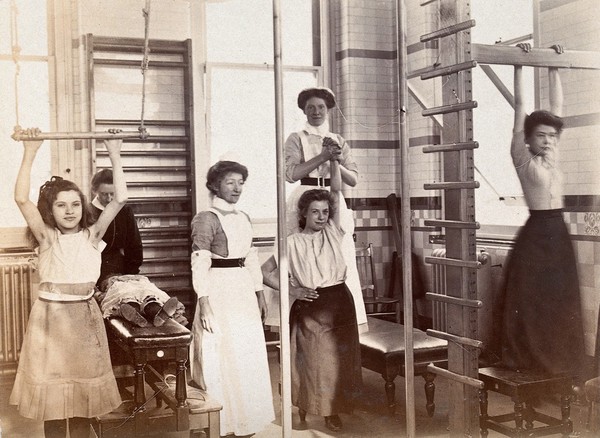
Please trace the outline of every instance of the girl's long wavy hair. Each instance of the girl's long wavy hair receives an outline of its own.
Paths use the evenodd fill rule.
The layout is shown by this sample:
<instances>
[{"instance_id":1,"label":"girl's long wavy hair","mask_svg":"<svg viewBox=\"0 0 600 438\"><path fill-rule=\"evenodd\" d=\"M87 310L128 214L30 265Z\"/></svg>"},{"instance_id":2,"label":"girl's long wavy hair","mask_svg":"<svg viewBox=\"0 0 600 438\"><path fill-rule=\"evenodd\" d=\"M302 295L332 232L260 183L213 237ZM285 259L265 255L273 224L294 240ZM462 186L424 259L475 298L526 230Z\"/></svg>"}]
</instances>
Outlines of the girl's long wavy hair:
<instances>
[{"instance_id":1,"label":"girl's long wavy hair","mask_svg":"<svg viewBox=\"0 0 600 438\"><path fill-rule=\"evenodd\" d=\"M66 180L59 176L53 176L50 180L46 182L40 187L39 192L37 207L45 224L54 228L58 228L52 212L52 204L57 200L58 193L66 191L75 191L78 195L82 204L82 217L80 223L80 228L87 228L94 223L93 216L89 207L86 197L77 185L73 181ZM38 243L28 227L27 234L31 243Z\"/></svg>"},{"instance_id":2,"label":"girl's long wavy hair","mask_svg":"<svg viewBox=\"0 0 600 438\"><path fill-rule=\"evenodd\" d=\"M332 193L327 190L319 189L312 189L303 193L298 201L297 210L298 220L300 229L303 230L306 225L306 217L308 209L313 201L327 201L329 209L329 219L335 214L335 201Z\"/></svg>"}]
</instances>

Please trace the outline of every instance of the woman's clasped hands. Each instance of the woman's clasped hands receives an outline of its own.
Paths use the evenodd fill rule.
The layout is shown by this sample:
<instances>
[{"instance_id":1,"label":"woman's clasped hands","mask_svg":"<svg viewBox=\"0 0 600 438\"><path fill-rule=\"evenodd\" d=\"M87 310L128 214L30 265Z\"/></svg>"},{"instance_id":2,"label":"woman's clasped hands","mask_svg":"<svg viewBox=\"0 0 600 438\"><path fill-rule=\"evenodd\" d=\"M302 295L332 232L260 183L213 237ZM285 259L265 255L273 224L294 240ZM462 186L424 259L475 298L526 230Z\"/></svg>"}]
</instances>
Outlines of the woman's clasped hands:
<instances>
[{"instance_id":1,"label":"woman's clasped hands","mask_svg":"<svg viewBox=\"0 0 600 438\"><path fill-rule=\"evenodd\" d=\"M335 160L339 161L341 159L341 155L342 149L338 142L333 139L329 137L325 137L322 144L323 152L327 156L328 160Z\"/></svg>"}]
</instances>

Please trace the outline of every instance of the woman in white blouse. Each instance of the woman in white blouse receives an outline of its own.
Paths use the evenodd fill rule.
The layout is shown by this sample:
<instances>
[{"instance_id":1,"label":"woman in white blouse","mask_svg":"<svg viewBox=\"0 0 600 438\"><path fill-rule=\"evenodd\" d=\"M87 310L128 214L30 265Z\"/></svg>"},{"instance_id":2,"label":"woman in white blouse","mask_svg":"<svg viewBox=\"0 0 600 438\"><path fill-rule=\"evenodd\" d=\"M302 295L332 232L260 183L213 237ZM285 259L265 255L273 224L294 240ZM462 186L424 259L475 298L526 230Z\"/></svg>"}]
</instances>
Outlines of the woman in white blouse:
<instances>
[{"instance_id":1,"label":"woman in white blouse","mask_svg":"<svg viewBox=\"0 0 600 438\"><path fill-rule=\"evenodd\" d=\"M287 237L290 280L290 294L295 300L290 312L292 403L298 407L301 421L305 421L307 413L325 417L325 425L329 430L338 431L342 429L341 413L351 413L362 384L358 328L352 295L346 284L347 266L342 254L342 244L345 234L345 229L339 214L341 180L338 161L331 159L331 190L313 189L303 193L298 203L297 215L300 231ZM265 284L278 290L278 273L276 269L265 276Z\"/></svg>"}]
</instances>

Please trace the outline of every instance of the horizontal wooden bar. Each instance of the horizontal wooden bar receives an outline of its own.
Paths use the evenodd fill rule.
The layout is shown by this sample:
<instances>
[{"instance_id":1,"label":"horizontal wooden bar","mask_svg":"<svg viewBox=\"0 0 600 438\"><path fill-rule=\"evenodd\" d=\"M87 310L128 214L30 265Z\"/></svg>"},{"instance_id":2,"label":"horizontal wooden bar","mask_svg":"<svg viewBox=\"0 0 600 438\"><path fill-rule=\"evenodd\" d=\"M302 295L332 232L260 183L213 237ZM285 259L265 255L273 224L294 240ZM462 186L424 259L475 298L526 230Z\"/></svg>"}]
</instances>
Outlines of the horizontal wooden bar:
<instances>
[{"instance_id":1,"label":"horizontal wooden bar","mask_svg":"<svg viewBox=\"0 0 600 438\"><path fill-rule=\"evenodd\" d=\"M467 229L479 229L481 225L477 222L473 222L450 220L445 220L437 219L435 220L425 220L424 223L425 226L430 226L450 228Z\"/></svg>"},{"instance_id":2,"label":"horizontal wooden bar","mask_svg":"<svg viewBox=\"0 0 600 438\"><path fill-rule=\"evenodd\" d=\"M532 48L530 52L525 52L521 48L512 46L496 45L472 44L472 58L481 64L522 65L522 66L567 68L586 69L600 69L600 52L596 51L587 51L567 50L561 54L556 53L555 49L537 48Z\"/></svg>"},{"instance_id":3,"label":"horizontal wooden bar","mask_svg":"<svg viewBox=\"0 0 600 438\"><path fill-rule=\"evenodd\" d=\"M471 60L465 62L445 67L440 68L436 68L433 70L428 72L421 75L421 79L424 80L431 79L436 77L448 75L456 73L462 71L474 68L477 66L477 62L475 60Z\"/></svg>"},{"instance_id":4,"label":"horizontal wooden bar","mask_svg":"<svg viewBox=\"0 0 600 438\"><path fill-rule=\"evenodd\" d=\"M465 299L457 297L435 293L427 292L425 297L430 300L455 305L466 307L477 308L482 308L483 302L479 300L475 300Z\"/></svg>"},{"instance_id":5,"label":"horizontal wooden bar","mask_svg":"<svg viewBox=\"0 0 600 438\"><path fill-rule=\"evenodd\" d=\"M436 265L440 265L461 267L478 269L481 264L479 261L475 261L456 259L444 257L434 257L428 256L424 258L425 263Z\"/></svg>"},{"instance_id":6,"label":"horizontal wooden bar","mask_svg":"<svg viewBox=\"0 0 600 438\"><path fill-rule=\"evenodd\" d=\"M106 125L111 126L115 125L120 126L126 125L127 126L139 126L141 122L140 119L95 119L94 123L97 126L101 125L106 126ZM188 126L189 122L184 120L160 120L144 119L144 126L155 126L178 127L184 127Z\"/></svg>"},{"instance_id":7,"label":"horizontal wooden bar","mask_svg":"<svg viewBox=\"0 0 600 438\"><path fill-rule=\"evenodd\" d=\"M423 110L422 113L423 116L430 116L440 114L445 114L455 112L463 111L472 109L477 107L477 101L469 101L467 102L457 103L435 107Z\"/></svg>"},{"instance_id":8,"label":"horizontal wooden bar","mask_svg":"<svg viewBox=\"0 0 600 438\"><path fill-rule=\"evenodd\" d=\"M476 189L480 186L478 181L467 181L465 182L448 182L432 183L424 184L424 190L445 190L468 189Z\"/></svg>"},{"instance_id":9,"label":"horizontal wooden bar","mask_svg":"<svg viewBox=\"0 0 600 438\"><path fill-rule=\"evenodd\" d=\"M421 36L420 39L421 42L426 42L435 39L455 34L461 31L469 29L476 25L475 19L471 19L460 23L455 24Z\"/></svg>"},{"instance_id":10,"label":"horizontal wooden bar","mask_svg":"<svg viewBox=\"0 0 600 438\"><path fill-rule=\"evenodd\" d=\"M436 330L430 329L426 330L427 335L440 339L441 339L476 348L482 348L484 342L477 340L473 339L448 333Z\"/></svg>"},{"instance_id":11,"label":"horizontal wooden bar","mask_svg":"<svg viewBox=\"0 0 600 438\"><path fill-rule=\"evenodd\" d=\"M141 139L148 138L149 134L138 131L123 131L115 134L107 132L58 132L52 133L42 132L38 135L34 137L31 137L22 130L15 130L11 137L15 141L38 140L66 140L89 139L101 140L118 139L130 139L134 138Z\"/></svg>"},{"instance_id":12,"label":"horizontal wooden bar","mask_svg":"<svg viewBox=\"0 0 600 438\"><path fill-rule=\"evenodd\" d=\"M190 170L190 166L124 166L124 172L187 172Z\"/></svg>"},{"instance_id":13,"label":"horizontal wooden bar","mask_svg":"<svg viewBox=\"0 0 600 438\"><path fill-rule=\"evenodd\" d=\"M94 65L107 65L114 66L133 67L137 67L141 68L141 60L126 60L110 59L94 58ZM183 62L165 61L148 61L148 68L183 68L187 67L187 63Z\"/></svg>"},{"instance_id":14,"label":"horizontal wooden bar","mask_svg":"<svg viewBox=\"0 0 600 438\"><path fill-rule=\"evenodd\" d=\"M127 187L185 187L190 186L191 182L189 181L134 181L132 182L127 182Z\"/></svg>"},{"instance_id":15,"label":"horizontal wooden bar","mask_svg":"<svg viewBox=\"0 0 600 438\"><path fill-rule=\"evenodd\" d=\"M121 156L150 156L155 157L159 156L164 157L164 156L171 157L178 157L190 155L188 151L179 149L180 150L174 149L129 149L127 150L121 150ZM97 149L97 155L107 155L108 151L105 149Z\"/></svg>"},{"instance_id":16,"label":"horizontal wooden bar","mask_svg":"<svg viewBox=\"0 0 600 438\"><path fill-rule=\"evenodd\" d=\"M480 389L484 389L484 383L477 379L471 377L460 375L439 367L433 364L429 364L427 367L427 370L432 373L443 377L452 380Z\"/></svg>"},{"instance_id":17,"label":"horizontal wooden bar","mask_svg":"<svg viewBox=\"0 0 600 438\"><path fill-rule=\"evenodd\" d=\"M174 203L181 202L179 203L191 202L191 198L187 196L167 196L158 198L154 197L150 198L128 198L127 204L140 204L161 203Z\"/></svg>"},{"instance_id":18,"label":"horizontal wooden bar","mask_svg":"<svg viewBox=\"0 0 600 438\"><path fill-rule=\"evenodd\" d=\"M468 142L462 142L445 144L435 145L431 145L423 147L423 153L445 152L449 152L465 150L471 150L479 148L479 143L475 141L470 141Z\"/></svg>"}]
</instances>

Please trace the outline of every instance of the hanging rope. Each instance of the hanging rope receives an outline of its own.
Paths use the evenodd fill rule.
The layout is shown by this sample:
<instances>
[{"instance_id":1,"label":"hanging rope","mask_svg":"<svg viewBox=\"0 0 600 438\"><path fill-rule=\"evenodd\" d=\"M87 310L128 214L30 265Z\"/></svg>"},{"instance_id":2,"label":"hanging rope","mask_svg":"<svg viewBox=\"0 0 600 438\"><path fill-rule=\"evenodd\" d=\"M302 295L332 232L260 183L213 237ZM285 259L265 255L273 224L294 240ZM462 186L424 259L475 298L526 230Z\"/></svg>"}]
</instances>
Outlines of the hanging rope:
<instances>
[{"instance_id":1,"label":"hanging rope","mask_svg":"<svg viewBox=\"0 0 600 438\"><path fill-rule=\"evenodd\" d=\"M20 129L19 116L19 87L18 87L20 72L20 64L19 64L21 48L19 45L17 18L18 14L18 8L17 10L16 0L11 0L10 19L11 45L12 54L12 58L15 65L14 84L15 110L16 118L15 129Z\"/></svg>"},{"instance_id":2,"label":"hanging rope","mask_svg":"<svg viewBox=\"0 0 600 438\"><path fill-rule=\"evenodd\" d=\"M142 87L141 120L139 128L140 134L145 139L148 135L144 126L145 98L146 93L145 89L146 83L146 73L148 69L150 48L149 47L149 34L150 14L151 0L146 0L146 6L142 9L145 23L145 32L143 54L141 69L143 79L142 82Z\"/></svg>"}]
</instances>

